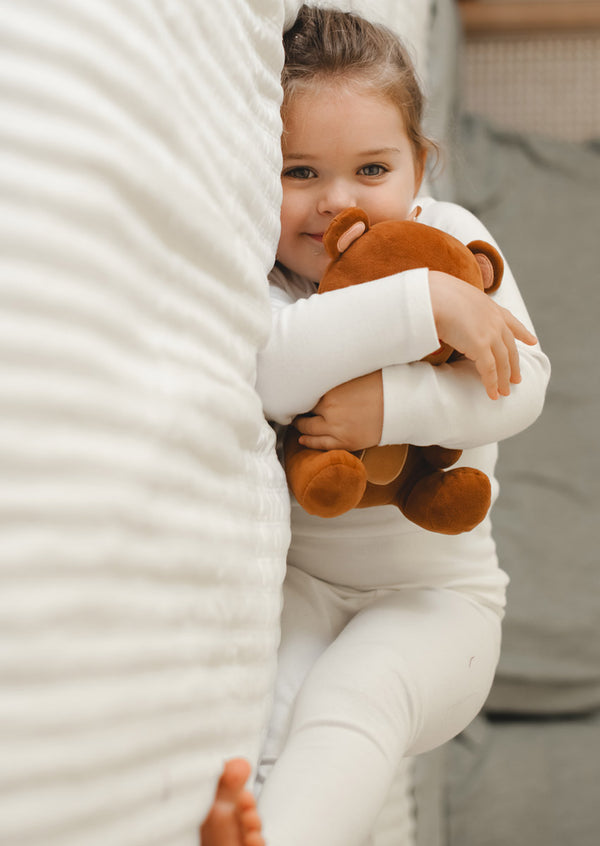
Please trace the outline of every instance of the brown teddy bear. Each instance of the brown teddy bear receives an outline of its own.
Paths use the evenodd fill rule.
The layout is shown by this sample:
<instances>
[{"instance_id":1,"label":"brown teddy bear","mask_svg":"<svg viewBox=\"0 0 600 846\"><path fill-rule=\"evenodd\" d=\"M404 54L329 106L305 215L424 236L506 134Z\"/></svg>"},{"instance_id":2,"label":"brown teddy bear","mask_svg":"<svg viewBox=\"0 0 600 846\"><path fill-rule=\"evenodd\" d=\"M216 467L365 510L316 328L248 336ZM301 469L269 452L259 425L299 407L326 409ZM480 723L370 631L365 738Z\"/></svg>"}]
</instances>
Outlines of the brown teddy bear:
<instances>
[{"instance_id":1,"label":"brown teddy bear","mask_svg":"<svg viewBox=\"0 0 600 846\"><path fill-rule=\"evenodd\" d=\"M461 467L448 470L460 457L461 451L433 445L425 447L404 444L369 448L357 454L339 448L324 452L299 445L297 431L290 426L285 439L284 458L288 483L299 503L308 513L323 517L338 516L355 507L395 504L407 518L426 530L447 534L458 534L472 529L482 521L490 506L491 490L488 476L475 468ZM489 293L497 290L502 280L503 262L497 250L487 242L475 241L466 246L445 232L413 220L383 222L370 226L367 214L362 209L350 208L335 216L322 240L331 259L319 286L319 293L387 276L409 269L423 267L448 273ZM435 366L459 355L445 343L424 360Z\"/></svg>"}]
</instances>

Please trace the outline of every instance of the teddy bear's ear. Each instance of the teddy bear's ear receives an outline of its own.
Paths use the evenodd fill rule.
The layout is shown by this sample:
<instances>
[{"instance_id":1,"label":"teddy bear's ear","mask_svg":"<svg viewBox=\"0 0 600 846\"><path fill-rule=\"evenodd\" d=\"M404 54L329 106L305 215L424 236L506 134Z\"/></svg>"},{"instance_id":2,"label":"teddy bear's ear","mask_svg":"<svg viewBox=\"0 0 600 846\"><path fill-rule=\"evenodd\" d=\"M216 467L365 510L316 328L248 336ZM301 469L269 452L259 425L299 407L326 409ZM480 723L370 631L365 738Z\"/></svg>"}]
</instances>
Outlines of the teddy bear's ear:
<instances>
[{"instance_id":1,"label":"teddy bear's ear","mask_svg":"<svg viewBox=\"0 0 600 846\"><path fill-rule=\"evenodd\" d=\"M369 228L369 217L361 208L348 208L339 213L331 222L323 237L323 242L327 252L332 259L337 258L359 237Z\"/></svg>"},{"instance_id":2,"label":"teddy bear's ear","mask_svg":"<svg viewBox=\"0 0 600 846\"><path fill-rule=\"evenodd\" d=\"M478 240L470 242L467 246L474 255L477 261L481 272L483 283L483 288L486 293L491 294L499 288L503 277L504 265L503 259L497 249L487 242Z\"/></svg>"}]
</instances>

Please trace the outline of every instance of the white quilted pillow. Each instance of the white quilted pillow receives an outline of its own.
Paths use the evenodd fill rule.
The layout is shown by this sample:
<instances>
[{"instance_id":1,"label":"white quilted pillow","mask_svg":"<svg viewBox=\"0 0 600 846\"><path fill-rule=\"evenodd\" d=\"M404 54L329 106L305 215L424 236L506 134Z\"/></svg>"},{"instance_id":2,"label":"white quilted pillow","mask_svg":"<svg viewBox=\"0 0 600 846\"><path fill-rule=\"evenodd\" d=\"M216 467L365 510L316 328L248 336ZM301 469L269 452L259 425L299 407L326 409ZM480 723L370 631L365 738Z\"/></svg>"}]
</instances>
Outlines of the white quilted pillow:
<instances>
[{"instance_id":1,"label":"white quilted pillow","mask_svg":"<svg viewBox=\"0 0 600 846\"><path fill-rule=\"evenodd\" d=\"M254 385L256 351L270 330L266 275L272 263L278 233L279 179L279 83L283 10L279 0L127 0L20 0L0 4L0 278L2 305L0 336L0 631L0 782L3 786L0 843L34 846L197 846L197 830L225 755L257 755L272 682L287 532L287 493Z\"/></svg>"}]
</instances>

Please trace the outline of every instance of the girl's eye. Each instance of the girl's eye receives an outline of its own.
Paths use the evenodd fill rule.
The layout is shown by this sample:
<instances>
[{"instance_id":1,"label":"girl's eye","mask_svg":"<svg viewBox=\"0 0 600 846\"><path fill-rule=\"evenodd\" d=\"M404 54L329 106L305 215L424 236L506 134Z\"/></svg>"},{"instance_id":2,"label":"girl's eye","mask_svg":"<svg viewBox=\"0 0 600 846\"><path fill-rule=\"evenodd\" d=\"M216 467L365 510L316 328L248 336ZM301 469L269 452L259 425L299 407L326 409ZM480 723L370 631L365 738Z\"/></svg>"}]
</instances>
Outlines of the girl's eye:
<instances>
[{"instance_id":1,"label":"girl's eye","mask_svg":"<svg viewBox=\"0 0 600 846\"><path fill-rule=\"evenodd\" d=\"M369 177L375 177L380 176L387 172L387 170L384 166L377 164L370 164L361 168L359 172L361 175Z\"/></svg>"},{"instance_id":2,"label":"girl's eye","mask_svg":"<svg viewBox=\"0 0 600 846\"><path fill-rule=\"evenodd\" d=\"M315 173L311 168L304 166L299 166L291 168L284 171L283 176L294 179L305 180L313 178L317 175Z\"/></svg>"}]
</instances>

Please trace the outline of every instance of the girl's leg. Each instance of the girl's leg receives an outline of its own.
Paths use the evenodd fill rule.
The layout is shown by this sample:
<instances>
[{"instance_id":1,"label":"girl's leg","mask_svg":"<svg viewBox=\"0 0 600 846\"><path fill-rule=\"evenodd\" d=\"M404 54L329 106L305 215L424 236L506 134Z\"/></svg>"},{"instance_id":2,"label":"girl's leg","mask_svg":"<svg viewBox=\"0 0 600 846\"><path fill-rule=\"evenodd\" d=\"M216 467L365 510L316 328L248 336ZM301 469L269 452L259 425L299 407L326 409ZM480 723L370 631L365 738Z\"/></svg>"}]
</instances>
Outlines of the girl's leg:
<instances>
[{"instance_id":1,"label":"girl's leg","mask_svg":"<svg viewBox=\"0 0 600 846\"><path fill-rule=\"evenodd\" d=\"M259 794L286 742L295 700L308 673L325 650L336 638L348 620L360 608L350 600L347 605L332 586L317 579L294 567L289 566L283 588L284 603L281 618L281 641L278 654L278 663L273 706L266 738L257 770L255 790Z\"/></svg>"},{"instance_id":2,"label":"girl's leg","mask_svg":"<svg viewBox=\"0 0 600 846\"><path fill-rule=\"evenodd\" d=\"M298 694L286 744L264 787L259 802L266 842L272 846L360 846L367 838L388 791L400 757L426 751L449 740L473 719L487 696L499 654L500 616L456 591L440 589L385 592L355 616L328 649L320 655Z\"/></svg>"}]
</instances>

